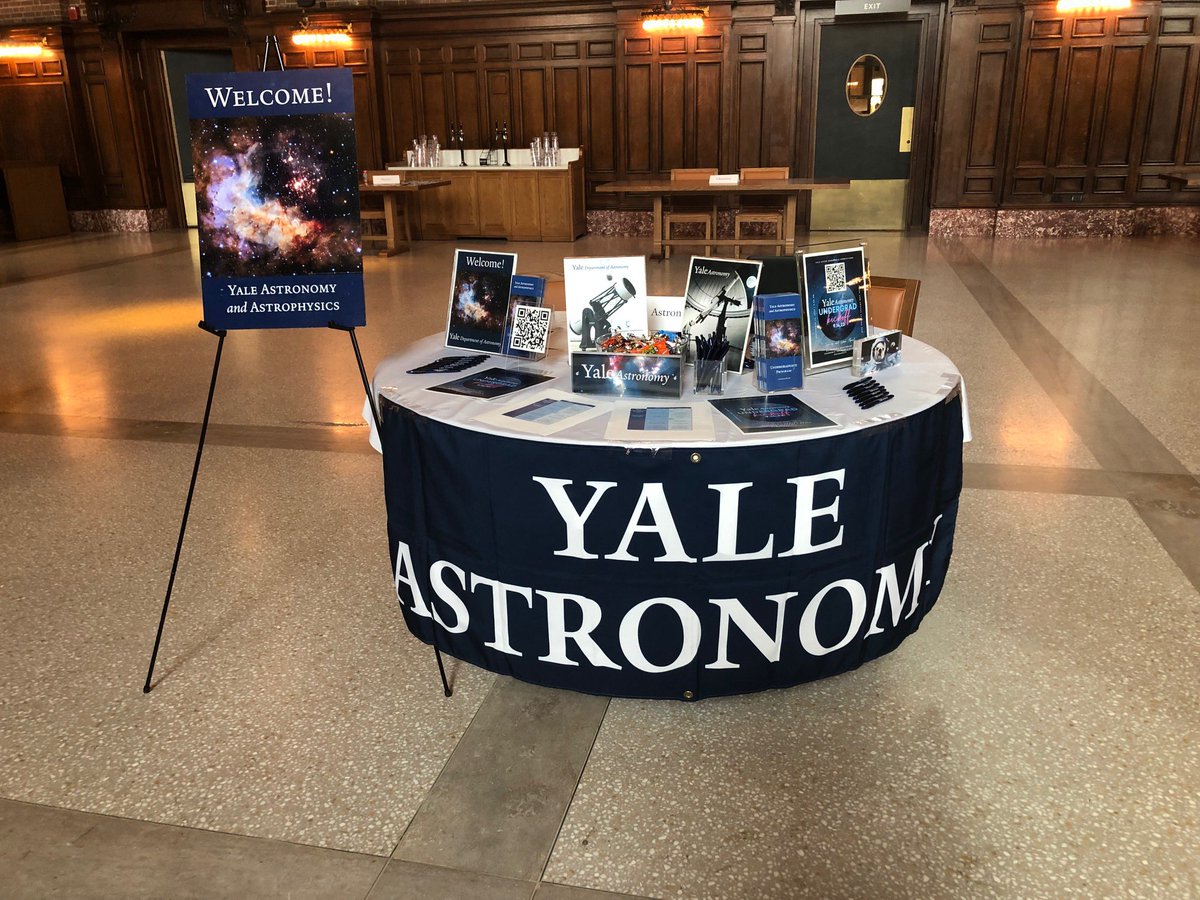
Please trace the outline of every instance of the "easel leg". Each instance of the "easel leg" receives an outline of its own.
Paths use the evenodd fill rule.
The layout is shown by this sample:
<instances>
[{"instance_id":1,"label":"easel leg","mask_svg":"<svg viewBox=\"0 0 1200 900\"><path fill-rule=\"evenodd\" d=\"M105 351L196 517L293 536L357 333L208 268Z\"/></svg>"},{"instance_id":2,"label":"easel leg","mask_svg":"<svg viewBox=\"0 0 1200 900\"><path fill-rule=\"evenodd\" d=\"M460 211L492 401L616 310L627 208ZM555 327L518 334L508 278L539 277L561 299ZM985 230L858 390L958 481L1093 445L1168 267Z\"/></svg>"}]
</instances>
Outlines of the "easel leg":
<instances>
[{"instance_id":1,"label":"easel leg","mask_svg":"<svg viewBox=\"0 0 1200 900\"><path fill-rule=\"evenodd\" d=\"M152 686L152 677L161 642L170 601L179 563L205 441L216 385L226 331L213 329L201 320L198 327L218 337L218 341L208 395L192 473L170 575L164 599L156 636L143 689L143 693L150 693Z\"/></svg>"},{"instance_id":2,"label":"easel leg","mask_svg":"<svg viewBox=\"0 0 1200 900\"><path fill-rule=\"evenodd\" d=\"M377 432L382 440L382 431L381 420L376 401L367 376L354 326L344 326L332 321L327 326L333 329L347 331L350 336L361 378ZM433 647L445 698L452 697L452 691L447 679L443 659L435 638Z\"/></svg>"}]
</instances>

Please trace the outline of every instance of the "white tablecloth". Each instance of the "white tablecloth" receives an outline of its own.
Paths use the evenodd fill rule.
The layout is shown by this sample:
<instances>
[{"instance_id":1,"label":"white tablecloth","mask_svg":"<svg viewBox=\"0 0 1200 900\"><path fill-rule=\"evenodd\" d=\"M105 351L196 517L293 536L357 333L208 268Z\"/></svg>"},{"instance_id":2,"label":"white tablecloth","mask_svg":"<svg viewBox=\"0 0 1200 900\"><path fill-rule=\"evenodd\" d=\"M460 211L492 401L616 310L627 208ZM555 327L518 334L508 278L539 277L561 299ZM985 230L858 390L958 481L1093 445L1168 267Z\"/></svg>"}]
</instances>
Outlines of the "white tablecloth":
<instances>
[{"instance_id":1,"label":"white tablecloth","mask_svg":"<svg viewBox=\"0 0 1200 900\"><path fill-rule=\"evenodd\" d=\"M406 372L443 356L465 355L471 352L445 348L443 334L432 335L383 360L374 374L373 387L376 397L384 397L420 415L469 429L531 440L577 444L613 444L603 436L609 417L604 414L548 436L535 436L476 420L483 410L551 388L571 392L565 330L559 314L551 340L549 354L541 363L494 356L461 373L413 375ZM712 412L715 431L712 443L689 440L638 441L627 444L638 448L684 446L710 443L728 446L759 444L763 442L809 440L862 429L923 411L957 390L961 390L964 441L971 441L965 384L955 365L937 349L906 335L902 345L902 364L872 374L895 398L866 411L859 409L842 388L855 379L847 367L805 377L803 389L790 392L837 424L839 428L745 433L713 407ZM524 369L552 374L553 379L513 394L487 400L431 391L426 389L493 367ZM683 403L706 403L713 395L692 393L692 371L685 371L683 396L678 400L629 399L644 406L677 406ZM756 389L753 372L727 376L724 397L762 396ZM371 446L381 449L370 408L364 402L364 419L371 425ZM580 395L604 403L616 403L618 398Z\"/></svg>"}]
</instances>

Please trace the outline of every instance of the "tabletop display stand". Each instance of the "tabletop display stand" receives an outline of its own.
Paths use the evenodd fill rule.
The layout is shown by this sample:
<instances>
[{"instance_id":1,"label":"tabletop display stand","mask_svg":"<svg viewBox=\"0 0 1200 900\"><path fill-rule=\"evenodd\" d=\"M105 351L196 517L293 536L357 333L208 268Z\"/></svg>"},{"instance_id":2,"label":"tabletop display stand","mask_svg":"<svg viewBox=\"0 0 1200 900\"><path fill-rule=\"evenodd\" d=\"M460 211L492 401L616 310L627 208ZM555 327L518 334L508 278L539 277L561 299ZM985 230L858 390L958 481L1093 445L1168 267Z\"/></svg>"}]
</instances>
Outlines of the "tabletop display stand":
<instances>
[{"instance_id":1,"label":"tabletop display stand","mask_svg":"<svg viewBox=\"0 0 1200 900\"><path fill-rule=\"evenodd\" d=\"M156 635L142 692L149 693L152 688L152 679L178 568L205 442L217 381L223 346L227 334L227 330L217 330L201 320L198 327L218 338L213 367L196 453L168 583L165 594ZM378 409L365 369L354 327L330 321L328 328L349 333L362 382L367 395L376 428L380 429L380 419ZM448 682L440 647L434 642L434 651L444 695L448 697L452 696L452 690Z\"/></svg>"}]
</instances>

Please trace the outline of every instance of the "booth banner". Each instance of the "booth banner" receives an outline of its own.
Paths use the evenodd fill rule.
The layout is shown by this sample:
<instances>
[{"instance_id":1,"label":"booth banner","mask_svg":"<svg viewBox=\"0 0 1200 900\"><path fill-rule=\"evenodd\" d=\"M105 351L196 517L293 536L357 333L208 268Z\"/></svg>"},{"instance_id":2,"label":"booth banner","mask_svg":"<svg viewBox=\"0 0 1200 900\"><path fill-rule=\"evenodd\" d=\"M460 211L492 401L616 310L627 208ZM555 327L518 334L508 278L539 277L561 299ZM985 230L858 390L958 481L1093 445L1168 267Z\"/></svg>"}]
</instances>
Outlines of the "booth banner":
<instances>
[{"instance_id":1,"label":"booth banner","mask_svg":"<svg viewBox=\"0 0 1200 900\"><path fill-rule=\"evenodd\" d=\"M349 326L365 325L352 76L347 69L334 69L191 75L186 80L191 121L204 320L219 329Z\"/></svg>"},{"instance_id":2,"label":"booth banner","mask_svg":"<svg viewBox=\"0 0 1200 900\"><path fill-rule=\"evenodd\" d=\"M612 696L690 699L782 687L850 670L897 647L936 603L949 564L962 476L962 414L958 393L923 412L863 431L801 441L767 441L755 446L648 450L541 442L464 429L435 421L382 398L382 436L390 547L396 594L407 625L420 639L472 664L535 683Z\"/></svg>"}]
</instances>

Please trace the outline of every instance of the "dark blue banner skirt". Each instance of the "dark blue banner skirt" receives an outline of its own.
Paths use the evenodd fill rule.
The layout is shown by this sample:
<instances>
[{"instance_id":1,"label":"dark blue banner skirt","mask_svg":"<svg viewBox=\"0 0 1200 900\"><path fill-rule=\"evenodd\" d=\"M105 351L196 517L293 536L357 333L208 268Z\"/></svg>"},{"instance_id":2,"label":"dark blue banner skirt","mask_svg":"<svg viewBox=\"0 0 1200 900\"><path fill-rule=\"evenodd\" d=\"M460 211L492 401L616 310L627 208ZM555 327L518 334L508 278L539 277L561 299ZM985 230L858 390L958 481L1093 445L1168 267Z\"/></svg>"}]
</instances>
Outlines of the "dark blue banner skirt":
<instances>
[{"instance_id":1,"label":"dark blue banner skirt","mask_svg":"<svg viewBox=\"0 0 1200 900\"><path fill-rule=\"evenodd\" d=\"M469 430L429 419L381 397L382 432L389 538L396 592L407 626L419 639L474 665L526 681L602 695L689 700L787 686L844 672L894 649L916 629L939 595L949 563L962 480L961 398L956 394L920 413L861 431L802 441L652 450L554 443Z\"/></svg>"}]
</instances>

